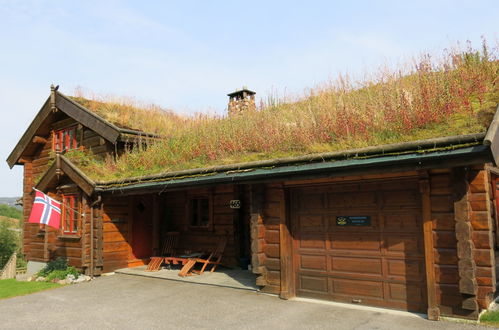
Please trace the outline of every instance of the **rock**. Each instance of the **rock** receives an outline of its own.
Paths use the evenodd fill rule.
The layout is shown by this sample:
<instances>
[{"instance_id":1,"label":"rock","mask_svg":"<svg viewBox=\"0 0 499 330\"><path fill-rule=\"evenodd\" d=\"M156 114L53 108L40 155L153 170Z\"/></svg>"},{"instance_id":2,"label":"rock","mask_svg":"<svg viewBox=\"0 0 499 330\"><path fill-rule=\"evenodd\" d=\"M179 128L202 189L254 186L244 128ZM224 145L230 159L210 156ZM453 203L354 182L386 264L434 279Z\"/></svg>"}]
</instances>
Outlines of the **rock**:
<instances>
[{"instance_id":1,"label":"rock","mask_svg":"<svg viewBox=\"0 0 499 330\"><path fill-rule=\"evenodd\" d=\"M80 275L74 282L75 283L81 283L85 282L85 277L84 275Z\"/></svg>"},{"instance_id":2,"label":"rock","mask_svg":"<svg viewBox=\"0 0 499 330\"><path fill-rule=\"evenodd\" d=\"M30 276L31 277L29 277L25 280L29 282L34 280L34 278Z\"/></svg>"},{"instance_id":3,"label":"rock","mask_svg":"<svg viewBox=\"0 0 499 330\"><path fill-rule=\"evenodd\" d=\"M74 275L72 274L68 274L66 277L66 279L71 280L69 281L74 281L76 279Z\"/></svg>"},{"instance_id":4,"label":"rock","mask_svg":"<svg viewBox=\"0 0 499 330\"><path fill-rule=\"evenodd\" d=\"M68 284L66 280L58 280L57 283L63 285L64 285Z\"/></svg>"},{"instance_id":5,"label":"rock","mask_svg":"<svg viewBox=\"0 0 499 330\"><path fill-rule=\"evenodd\" d=\"M88 281L86 282L91 281L91 277L86 275L85 276L85 281Z\"/></svg>"},{"instance_id":6,"label":"rock","mask_svg":"<svg viewBox=\"0 0 499 330\"><path fill-rule=\"evenodd\" d=\"M39 276L41 277L36 278L36 282L41 282L45 281L45 277Z\"/></svg>"}]
</instances>

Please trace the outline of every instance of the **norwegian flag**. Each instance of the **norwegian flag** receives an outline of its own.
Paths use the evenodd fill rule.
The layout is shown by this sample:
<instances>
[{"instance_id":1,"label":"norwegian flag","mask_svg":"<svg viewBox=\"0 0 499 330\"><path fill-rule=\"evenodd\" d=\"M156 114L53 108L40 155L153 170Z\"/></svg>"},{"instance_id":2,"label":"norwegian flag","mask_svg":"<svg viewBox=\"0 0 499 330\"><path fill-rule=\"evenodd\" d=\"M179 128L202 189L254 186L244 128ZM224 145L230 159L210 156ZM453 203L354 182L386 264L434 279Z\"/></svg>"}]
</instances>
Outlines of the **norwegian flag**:
<instances>
[{"instance_id":1,"label":"norwegian flag","mask_svg":"<svg viewBox=\"0 0 499 330\"><path fill-rule=\"evenodd\" d=\"M40 191L36 190L36 194L29 219L29 223L38 223L48 225L57 229L60 227L61 209L61 204Z\"/></svg>"}]
</instances>

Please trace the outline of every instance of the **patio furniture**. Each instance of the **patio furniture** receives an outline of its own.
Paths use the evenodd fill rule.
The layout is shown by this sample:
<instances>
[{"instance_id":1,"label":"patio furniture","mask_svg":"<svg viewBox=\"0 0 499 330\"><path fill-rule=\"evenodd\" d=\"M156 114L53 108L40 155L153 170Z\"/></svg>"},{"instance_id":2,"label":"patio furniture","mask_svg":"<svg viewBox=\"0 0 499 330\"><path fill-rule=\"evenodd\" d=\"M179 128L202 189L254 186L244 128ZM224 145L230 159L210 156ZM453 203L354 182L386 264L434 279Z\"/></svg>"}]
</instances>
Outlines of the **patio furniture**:
<instances>
[{"instance_id":1,"label":"patio furniture","mask_svg":"<svg viewBox=\"0 0 499 330\"><path fill-rule=\"evenodd\" d=\"M160 256L154 256L150 258L150 261L145 271L159 271L163 262L165 258L169 258L174 257L176 248L178 244L179 238L179 232L167 232L163 246Z\"/></svg>"},{"instance_id":2,"label":"patio furniture","mask_svg":"<svg viewBox=\"0 0 499 330\"><path fill-rule=\"evenodd\" d=\"M212 265L210 272L214 272L217 267L221 262L222 257L224 251L227 244L227 236L222 236L219 241L214 251L206 258L189 258L180 271L178 275L182 277L191 275L196 274L200 275L204 273L205 270L208 265ZM201 270L199 271L193 269L197 262L203 264Z\"/></svg>"}]
</instances>

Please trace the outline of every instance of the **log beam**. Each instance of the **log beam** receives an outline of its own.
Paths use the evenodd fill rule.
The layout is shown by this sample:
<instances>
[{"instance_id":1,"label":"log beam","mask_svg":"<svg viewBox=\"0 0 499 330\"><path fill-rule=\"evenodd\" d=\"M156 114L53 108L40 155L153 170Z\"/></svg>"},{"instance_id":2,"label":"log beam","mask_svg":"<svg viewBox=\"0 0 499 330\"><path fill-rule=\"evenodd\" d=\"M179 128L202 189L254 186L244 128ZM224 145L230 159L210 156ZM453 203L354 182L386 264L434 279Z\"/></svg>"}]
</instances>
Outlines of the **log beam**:
<instances>
[{"instance_id":1,"label":"log beam","mask_svg":"<svg viewBox=\"0 0 499 330\"><path fill-rule=\"evenodd\" d=\"M423 229L424 239L425 262L427 289L428 308L427 312L429 320L439 320L440 316L440 310L437 304L435 274L434 261L435 257L434 254L433 231L433 221L431 215L430 183L429 182L428 173L425 171L420 173L420 178L419 183L422 200Z\"/></svg>"},{"instance_id":2,"label":"log beam","mask_svg":"<svg viewBox=\"0 0 499 330\"><path fill-rule=\"evenodd\" d=\"M38 144L46 144L48 142L46 138L39 136L37 136L35 135L32 140L33 143Z\"/></svg>"}]
</instances>

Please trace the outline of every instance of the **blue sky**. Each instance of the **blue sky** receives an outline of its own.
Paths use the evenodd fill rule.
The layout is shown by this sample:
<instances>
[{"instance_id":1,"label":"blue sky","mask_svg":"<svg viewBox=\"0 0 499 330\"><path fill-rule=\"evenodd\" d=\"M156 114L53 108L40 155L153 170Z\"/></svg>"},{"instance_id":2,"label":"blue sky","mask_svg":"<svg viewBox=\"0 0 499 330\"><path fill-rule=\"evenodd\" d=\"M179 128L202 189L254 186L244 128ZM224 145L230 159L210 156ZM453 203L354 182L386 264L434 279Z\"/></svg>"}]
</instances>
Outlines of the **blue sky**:
<instances>
[{"instance_id":1,"label":"blue sky","mask_svg":"<svg viewBox=\"0 0 499 330\"><path fill-rule=\"evenodd\" d=\"M4 161L23 133L48 95L50 83L60 84L62 93L72 94L77 86L100 95L126 95L144 102L150 102L185 113L196 111L225 112L227 99L226 94L244 85L256 91L261 98L272 92L295 94L334 77L341 72L359 73L374 71L382 64L402 62L423 52L438 52L456 42L470 40L478 47L482 34L492 44L497 44L499 37L499 2L495 1L193 1L20 1L0 0L0 110L3 115L0 124L1 139L0 158L0 196L20 196L22 188L22 168L18 165L11 171Z\"/></svg>"}]
</instances>

